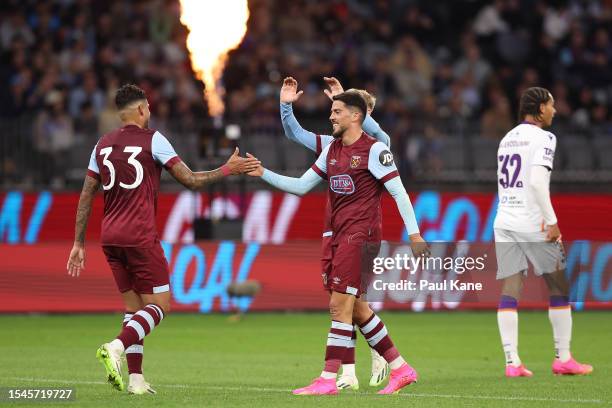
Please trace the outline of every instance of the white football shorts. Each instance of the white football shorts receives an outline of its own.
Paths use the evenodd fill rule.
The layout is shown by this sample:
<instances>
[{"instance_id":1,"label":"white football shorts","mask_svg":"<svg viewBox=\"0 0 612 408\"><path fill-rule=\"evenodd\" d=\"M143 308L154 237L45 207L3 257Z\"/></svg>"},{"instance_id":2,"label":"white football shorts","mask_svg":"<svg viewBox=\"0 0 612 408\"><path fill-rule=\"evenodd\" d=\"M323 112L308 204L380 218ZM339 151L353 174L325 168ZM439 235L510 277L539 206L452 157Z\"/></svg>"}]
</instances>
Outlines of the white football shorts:
<instances>
[{"instance_id":1,"label":"white football shorts","mask_svg":"<svg viewBox=\"0 0 612 408\"><path fill-rule=\"evenodd\" d=\"M546 232L519 232L494 228L496 257L498 265L496 279L500 280L514 275L518 273L523 273L526 277L528 268L527 260L533 265L535 274L539 276L557 271L565 268L566 260L565 254L562 243L558 242L552 243L546 241Z\"/></svg>"}]
</instances>

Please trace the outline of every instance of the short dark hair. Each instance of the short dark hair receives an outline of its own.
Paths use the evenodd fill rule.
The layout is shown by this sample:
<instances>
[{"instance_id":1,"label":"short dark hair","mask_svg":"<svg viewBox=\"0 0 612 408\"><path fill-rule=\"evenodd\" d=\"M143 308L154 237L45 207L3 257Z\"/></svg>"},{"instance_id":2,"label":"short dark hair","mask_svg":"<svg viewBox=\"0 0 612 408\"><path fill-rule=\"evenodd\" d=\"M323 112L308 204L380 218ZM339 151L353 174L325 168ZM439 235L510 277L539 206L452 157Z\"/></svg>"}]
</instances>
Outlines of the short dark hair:
<instances>
[{"instance_id":1,"label":"short dark hair","mask_svg":"<svg viewBox=\"0 0 612 408\"><path fill-rule=\"evenodd\" d=\"M336 95L332 98L335 101L340 101L344 103L348 106L354 107L358 109L362 114L362 122L365 118L367 113L367 105L363 97L356 92L344 92Z\"/></svg>"},{"instance_id":2,"label":"short dark hair","mask_svg":"<svg viewBox=\"0 0 612 408\"><path fill-rule=\"evenodd\" d=\"M146 95L144 90L135 85L131 84L125 84L118 89L115 96L115 103L118 110L122 110L123 109L135 101L146 100Z\"/></svg>"},{"instance_id":3,"label":"short dark hair","mask_svg":"<svg viewBox=\"0 0 612 408\"><path fill-rule=\"evenodd\" d=\"M518 117L519 115L519 121L523 121L527 115L531 115L538 119L542 113L540 106L543 104L548 103L551 99L551 93L547 89L539 87L532 87L525 90L521 96L520 100Z\"/></svg>"}]
</instances>

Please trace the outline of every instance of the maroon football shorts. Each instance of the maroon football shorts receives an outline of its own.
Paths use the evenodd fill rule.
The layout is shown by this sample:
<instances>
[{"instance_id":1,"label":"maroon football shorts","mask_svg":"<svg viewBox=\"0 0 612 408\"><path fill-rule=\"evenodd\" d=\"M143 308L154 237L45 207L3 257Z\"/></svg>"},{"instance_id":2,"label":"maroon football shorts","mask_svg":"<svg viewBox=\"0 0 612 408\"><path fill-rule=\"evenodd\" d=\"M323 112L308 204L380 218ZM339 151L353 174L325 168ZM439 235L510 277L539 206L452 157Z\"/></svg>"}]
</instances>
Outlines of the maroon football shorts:
<instances>
[{"instance_id":1,"label":"maroon football shorts","mask_svg":"<svg viewBox=\"0 0 612 408\"><path fill-rule=\"evenodd\" d=\"M322 246L321 269L323 284L326 290L331 290L328 285L329 280L328 279L330 274L332 270L332 235L325 235L327 232L323 235L322 240Z\"/></svg>"},{"instance_id":2,"label":"maroon football shorts","mask_svg":"<svg viewBox=\"0 0 612 408\"><path fill-rule=\"evenodd\" d=\"M169 270L168 265L159 241L156 241L151 247L147 248L133 247L103 246L103 250L106 256L109 265L113 273L116 284L120 292L122 293L132 290L140 294L152 294L165 292L169 291Z\"/></svg>"},{"instance_id":3,"label":"maroon football shorts","mask_svg":"<svg viewBox=\"0 0 612 408\"><path fill-rule=\"evenodd\" d=\"M359 297L367 291L367 287L372 276L373 262L379 251L381 242L368 237L365 233L358 232L353 234L348 234L342 237L336 237L331 247L332 253L331 270L328 275L325 283L326 288L332 291L349 294Z\"/></svg>"}]
</instances>

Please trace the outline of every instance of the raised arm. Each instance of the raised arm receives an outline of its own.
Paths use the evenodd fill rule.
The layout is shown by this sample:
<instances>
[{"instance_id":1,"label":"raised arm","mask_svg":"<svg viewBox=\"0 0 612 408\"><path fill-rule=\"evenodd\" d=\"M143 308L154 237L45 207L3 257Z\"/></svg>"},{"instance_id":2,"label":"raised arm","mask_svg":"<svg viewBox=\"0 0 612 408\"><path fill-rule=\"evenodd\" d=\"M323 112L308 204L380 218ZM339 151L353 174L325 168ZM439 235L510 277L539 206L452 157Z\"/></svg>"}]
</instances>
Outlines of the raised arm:
<instances>
[{"instance_id":1,"label":"raised arm","mask_svg":"<svg viewBox=\"0 0 612 408\"><path fill-rule=\"evenodd\" d=\"M301 144L312 151L317 151L317 136L315 133L308 131L301 127L293 112L292 105L291 103L285 103L281 102L280 109L281 121L286 137L293 141Z\"/></svg>"},{"instance_id":2,"label":"raised arm","mask_svg":"<svg viewBox=\"0 0 612 408\"><path fill-rule=\"evenodd\" d=\"M372 117L368 114L365 119L362 125L364 131L375 138L379 141L383 143L390 148L390 143L391 141L389 136Z\"/></svg>"},{"instance_id":3,"label":"raised arm","mask_svg":"<svg viewBox=\"0 0 612 408\"><path fill-rule=\"evenodd\" d=\"M317 153L321 152L323 146L334 140L331 136L321 136L307 130L302 127L294 115L292 107L292 103L298 100L304 91L297 91L298 83L293 77L288 77L283 80L283 85L280 92L280 112L282 124L286 137L293 141L301 144L311 150Z\"/></svg>"}]
</instances>

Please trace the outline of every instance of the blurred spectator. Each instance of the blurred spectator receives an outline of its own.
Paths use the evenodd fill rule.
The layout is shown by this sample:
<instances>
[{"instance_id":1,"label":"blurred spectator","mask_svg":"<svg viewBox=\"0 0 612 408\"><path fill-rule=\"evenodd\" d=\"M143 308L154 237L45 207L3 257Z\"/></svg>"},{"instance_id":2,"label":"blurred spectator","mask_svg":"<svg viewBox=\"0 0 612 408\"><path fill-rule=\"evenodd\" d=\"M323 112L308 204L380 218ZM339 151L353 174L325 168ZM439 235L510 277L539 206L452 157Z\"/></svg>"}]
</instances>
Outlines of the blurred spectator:
<instances>
[{"instance_id":1,"label":"blurred spectator","mask_svg":"<svg viewBox=\"0 0 612 408\"><path fill-rule=\"evenodd\" d=\"M484 84L491 72L491 68L488 62L481 57L479 48L475 43L471 43L465 46L463 57L456 62L453 69L455 78L461 78L469 73L473 78L479 90Z\"/></svg>"},{"instance_id":2,"label":"blurred spectator","mask_svg":"<svg viewBox=\"0 0 612 408\"><path fill-rule=\"evenodd\" d=\"M544 30L547 36L556 41L562 40L568 32L572 19L571 14L566 4L562 4L556 7L552 6L547 8L544 18Z\"/></svg>"},{"instance_id":3,"label":"blurred spectator","mask_svg":"<svg viewBox=\"0 0 612 408\"><path fill-rule=\"evenodd\" d=\"M71 147L74 141L73 122L69 115L65 111L63 95L58 91L54 91L46 95L46 108L39 113L36 119L34 138L34 146L41 153L53 155L66 151Z\"/></svg>"},{"instance_id":4,"label":"blurred spectator","mask_svg":"<svg viewBox=\"0 0 612 408\"><path fill-rule=\"evenodd\" d=\"M52 183L55 188L60 188L63 186L69 150L74 145L74 136L73 121L66 112L65 108L64 95L58 91L53 91L46 95L46 108L39 112L34 124L33 145L39 156L37 165L43 170L40 175L44 183L48 185Z\"/></svg>"},{"instance_id":5,"label":"blurred spectator","mask_svg":"<svg viewBox=\"0 0 612 408\"><path fill-rule=\"evenodd\" d=\"M499 140L512 128L515 121L512 117L510 105L506 97L501 92L499 89L494 88L489 93L489 101L488 106L481 117L480 130L481 135L488 138Z\"/></svg>"},{"instance_id":6,"label":"blurred spectator","mask_svg":"<svg viewBox=\"0 0 612 408\"><path fill-rule=\"evenodd\" d=\"M496 0L491 4L484 6L476 16L473 26L473 29L475 33L481 36L490 36L508 30L508 24L502 19L502 13L504 10L504 0Z\"/></svg>"},{"instance_id":7,"label":"blurred spectator","mask_svg":"<svg viewBox=\"0 0 612 408\"><path fill-rule=\"evenodd\" d=\"M90 101L86 101L81 104L79 116L75 119L74 126L74 130L77 138L87 145L91 145L95 144L99 136L98 131L98 117L91 102Z\"/></svg>"},{"instance_id":8,"label":"blurred spectator","mask_svg":"<svg viewBox=\"0 0 612 408\"><path fill-rule=\"evenodd\" d=\"M8 16L3 19L0 25L0 36L1 44L3 49L8 49L15 39L18 38L25 43L26 46L32 46L36 40L31 29L27 24L25 17L25 10L15 10Z\"/></svg>"},{"instance_id":9,"label":"blurred spectator","mask_svg":"<svg viewBox=\"0 0 612 408\"><path fill-rule=\"evenodd\" d=\"M606 0L530 1L509 0L453 2L382 0L340 0L327 2L264 0L249 0L248 31L241 45L229 54L223 77L226 122L239 123L246 133L253 128L280 135L278 115L278 89L285 74L296 77L305 93L296 105L297 115L322 131L329 131L329 102L322 92L324 74L337 76L345 87L365 88L376 94L378 101L374 115L402 152L397 162L404 168L412 167L401 163L410 151L428 159L430 169L439 168L435 152L438 137L479 134L496 139L515 123L518 95L529 86L548 86L556 100L558 125L585 133L610 132L612 93L612 45L610 37L612 2ZM68 150L75 138L82 142L107 132L118 125L114 104L114 91L119 85L130 81L146 89L153 114L152 123L185 146L206 145L201 150L208 156L217 154L222 143L200 137L209 121L201 82L194 78L185 44L188 30L179 22L180 7L179 0L108 0L100 3L84 0L49 0L44 2L8 0L0 17L0 88L0 118L24 118L24 122L35 123L35 149L46 154ZM421 149L434 149L430 156Z\"/></svg>"},{"instance_id":10,"label":"blurred spectator","mask_svg":"<svg viewBox=\"0 0 612 408\"><path fill-rule=\"evenodd\" d=\"M93 72L87 72L84 76L83 83L79 86L73 89L70 94L69 109L71 116L76 117L81 113L81 106L87 102L88 107L92 109L94 114L98 115L102 109L105 102L103 93L98 87L97 78Z\"/></svg>"}]
</instances>

